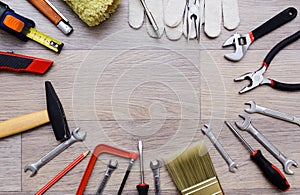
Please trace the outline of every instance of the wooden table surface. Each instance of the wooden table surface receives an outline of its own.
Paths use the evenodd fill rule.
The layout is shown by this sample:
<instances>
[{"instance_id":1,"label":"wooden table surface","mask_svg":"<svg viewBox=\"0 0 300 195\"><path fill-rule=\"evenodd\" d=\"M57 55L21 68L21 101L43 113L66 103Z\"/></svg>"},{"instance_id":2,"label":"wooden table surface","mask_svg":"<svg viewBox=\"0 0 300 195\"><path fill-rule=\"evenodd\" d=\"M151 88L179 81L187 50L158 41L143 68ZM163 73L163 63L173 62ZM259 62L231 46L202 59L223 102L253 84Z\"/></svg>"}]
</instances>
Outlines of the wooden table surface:
<instances>
[{"instance_id":1,"label":"wooden table surface","mask_svg":"<svg viewBox=\"0 0 300 195\"><path fill-rule=\"evenodd\" d=\"M122 1L117 10L108 20L96 27L89 27L80 20L74 12L61 0L50 1L69 19L74 29L74 33L67 37L26 1L4 1L18 13L35 20L37 29L63 42L65 46L60 54L53 53L33 41L23 42L0 30L0 50L10 49L17 53L54 60L53 67L43 76L38 75L0 71L0 121L45 109L46 105L44 82L48 80L52 82L65 111L70 129L81 127L80 133L87 132L86 141L74 144L39 170L36 176L30 178L30 171L24 174L24 166L29 163L33 163L59 144L55 139L51 125L47 124L29 131L0 140L0 194L33 194L37 191L82 152L93 149L97 144L107 144L130 151L136 151L137 139L144 140L145 181L150 184L149 194L154 194L153 176L148 163L152 160L165 158L195 142L203 141L207 144L214 165L225 194L281 194L264 177L259 169L249 158L249 154L224 124L224 120L234 121L243 121L238 117L247 107L244 103L253 99L257 104L300 117L299 104L299 92L286 92L275 90L267 86L262 86L240 96L238 92L247 82L234 83L233 79L241 74L258 69L266 54L276 43L299 30L300 22L299 16L291 22L253 43L243 60L236 63L225 60L224 54L232 52L232 48L222 49L221 45L235 31L228 31L223 28L220 37L209 40L202 31L200 45L195 41L188 42L183 38L178 41L170 41L164 36L160 39L149 38L144 27L139 30L132 30L128 24L128 0ZM300 163L300 129L297 125L257 114L251 114L252 122L284 155ZM283 1L279 0L267 1L250 0L238 2L241 22L237 30L240 34L248 32L289 6L293 6L300 10L300 1L296 0ZM274 59L265 76L286 82L299 83L300 65L299 58L300 40L283 49ZM109 159L117 159L120 167L114 172L105 189L104 194L116 194L128 164L128 160L108 155L101 155L97 162L87 187L86 194L94 194L106 168ZM45 193L47 194L75 194L89 160L90 155ZM225 162L207 138L203 136L200 130L204 124L210 124L219 140L230 155L240 166L236 173L230 173ZM137 194L135 187L139 182L139 163L136 161L124 189L124 194ZM177 194L176 189L166 170L163 166L160 171L162 194ZM300 169L292 168L295 174L286 176L292 188L285 194L300 194ZM282 165L251 136L245 132L240 132L253 147L262 150L266 157L282 170Z\"/></svg>"}]
</instances>

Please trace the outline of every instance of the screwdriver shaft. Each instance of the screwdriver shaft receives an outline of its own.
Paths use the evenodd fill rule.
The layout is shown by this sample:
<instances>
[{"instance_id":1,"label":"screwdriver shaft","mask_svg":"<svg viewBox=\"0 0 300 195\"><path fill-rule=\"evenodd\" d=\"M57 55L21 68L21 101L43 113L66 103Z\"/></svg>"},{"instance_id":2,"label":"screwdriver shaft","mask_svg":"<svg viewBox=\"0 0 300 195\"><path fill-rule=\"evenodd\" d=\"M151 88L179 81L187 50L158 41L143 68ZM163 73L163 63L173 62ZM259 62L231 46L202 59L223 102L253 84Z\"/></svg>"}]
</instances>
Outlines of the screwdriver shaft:
<instances>
[{"instance_id":1,"label":"screwdriver shaft","mask_svg":"<svg viewBox=\"0 0 300 195\"><path fill-rule=\"evenodd\" d=\"M140 178L142 185L144 182L144 170L143 155L143 146L142 141L139 141L138 143L138 147L140 162L139 160L140 166Z\"/></svg>"},{"instance_id":2,"label":"screwdriver shaft","mask_svg":"<svg viewBox=\"0 0 300 195\"><path fill-rule=\"evenodd\" d=\"M158 31L159 29L153 16L146 4L145 0L140 0L141 3L146 13L147 18L148 18L150 23L154 30L154 31Z\"/></svg>"},{"instance_id":3,"label":"screwdriver shaft","mask_svg":"<svg viewBox=\"0 0 300 195\"><path fill-rule=\"evenodd\" d=\"M138 191L138 194L141 195L147 195L148 193L149 185L144 182L144 174L143 157L143 146L142 141L139 141L138 144L139 155L140 161L140 175L141 183L136 186Z\"/></svg>"},{"instance_id":4,"label":"screwdriver shaft","mask_svg":"<svg viewBox=\"0 0 300 195\"><path fill-rule=\"evenodd\" d=\"M255 151L253 149L246 141L237 131L228 121L225 121L225 123L234 134L241 142L251 154L252 153Z\"/></svg>"}]
</instances>

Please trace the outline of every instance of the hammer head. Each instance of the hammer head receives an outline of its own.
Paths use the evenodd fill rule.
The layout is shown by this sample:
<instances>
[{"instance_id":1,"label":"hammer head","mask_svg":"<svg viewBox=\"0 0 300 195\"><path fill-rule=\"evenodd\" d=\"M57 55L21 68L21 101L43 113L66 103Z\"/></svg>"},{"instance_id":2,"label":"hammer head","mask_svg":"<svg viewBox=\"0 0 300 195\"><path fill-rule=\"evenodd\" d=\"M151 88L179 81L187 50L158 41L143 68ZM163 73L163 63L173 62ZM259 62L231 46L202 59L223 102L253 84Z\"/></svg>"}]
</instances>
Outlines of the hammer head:
<instances>
[{"instance_id":1,"label":"hammer head","mask_svg":"<svg viewBox=\"0 0 300 195\"><path fill-rule=\"evenodd\" d=\"M46 91L47 109L49 118L57 141L63 141L70 138L71 137L69 129L64 111L61 103L50 81L46 81L45 84Z\"/></svg>"}]
</instances>

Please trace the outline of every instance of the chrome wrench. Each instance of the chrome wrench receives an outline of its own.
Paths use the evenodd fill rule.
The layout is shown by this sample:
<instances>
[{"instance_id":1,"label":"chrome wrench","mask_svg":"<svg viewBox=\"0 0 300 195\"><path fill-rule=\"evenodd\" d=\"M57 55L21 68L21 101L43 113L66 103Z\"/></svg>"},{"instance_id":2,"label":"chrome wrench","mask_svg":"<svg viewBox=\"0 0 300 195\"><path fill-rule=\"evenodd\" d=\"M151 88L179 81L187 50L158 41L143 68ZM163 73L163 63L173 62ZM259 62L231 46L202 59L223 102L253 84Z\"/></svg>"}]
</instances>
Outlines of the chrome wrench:
<instances>
[{"instance_id":1,"label":"chrome wrench","mask_svg":"<svg viewBox=\"0 0 300 195\"><path fill-rule=\"evenodd\" d=\"M113 160L110 160L108 166L107 164L107 169L106 169L104 177L101 182L97 190L96 195L101 195L103 192L104 188L110 177L115 169L117 169L118 165L118 161L117 160L111 161Z\"/></svg>"},{"instance_id":2,"label":"chrome wrench","mask_svg":"<svg viewBox=\"0 0 300 195\"><path fill-rule=\"evenodd\" d=\"M251 120L249 116L245 114L240 114L239 116L245 120L241 123L237 123L236 121L236 125L239 129L244 130L248 132L260 143L280 162L282 164L284 172L287 174L292 175L294 174L294 172L290 170L290 166L298 167L298 165L296 161L289 159L278 150L266 137L251 124Z\"/></svg>"},{"instance_id":3,"label":"chrome wrench","mask_svg":"<svg viewBox=\"0 0 300 195\"><path fill-rule=\"evenodd\" d=\"M246 112L251 113L258 113L275 118L289 122L296 124L300 126L300 118L295 116L290 115L286 113L284 113L274 110L257 105L254 101L249 101L244 104L251 106L250 107L250 108L245 109Z\"/></svg>"},{"instance_id":4,"label":"chrome wrench","mask_svg":"<svg viewBox=\"0 0 300 195\"><path fill-rule=\"evenodd\" d=\"M150 168L152 169L154 178L155 188L155 195L159 195L161 194L160 185L160 175L159 170L160 172L160 167L162 166L162 162L159 160L155 160L150 162Z\"/></svg>"},{"instance_id":5,"label":"chrome wrench","mask_svg":"<svg viewBox=\"0 0 300 195\"><path fill-rule=\"evenodd\" d=\"M235 163L217 139L211 130L212 130L210 126L208 125L203 125L205 126L201 129L203 133L204 134L208 137L213 144L221 155L228 165L229 167L229 171L234 173L236 170L238 166L237 163Z\"/></svg>"},{"instance_id":6,"label":"chrome wrench","mask_svg":"<svg viewBox=\"0 0 300 195\"><path fill-rule=\"evenodd\" d=\"M78 131L81 129L79 128L75 128L71 133L71 137L57 146L47 154L36 162L31 164L27 164L24 169L25 172L27 172L27 170L31 170L32 173L31 173L30 177L32 177L36 174L39 169L62 152L74 143L79 141L83 141L85 139L86 135L86 133L83 135L78 134Z\"/></svg>"}]
</instances>

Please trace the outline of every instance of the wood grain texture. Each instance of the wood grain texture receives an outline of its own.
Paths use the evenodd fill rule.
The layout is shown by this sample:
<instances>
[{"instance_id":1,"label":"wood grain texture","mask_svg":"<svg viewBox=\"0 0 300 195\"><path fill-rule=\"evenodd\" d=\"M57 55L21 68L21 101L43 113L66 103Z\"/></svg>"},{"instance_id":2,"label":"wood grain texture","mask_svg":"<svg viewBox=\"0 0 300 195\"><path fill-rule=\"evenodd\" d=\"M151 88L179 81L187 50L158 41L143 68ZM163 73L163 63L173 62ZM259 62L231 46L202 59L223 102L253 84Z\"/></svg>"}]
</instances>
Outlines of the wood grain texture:
<instances>
[{"instance_id":1,"label":"wood grain texture","mask_svg":"<svg viewBox=\"0 0 300 195\"><path fill-rule=\"evenodd\" d=\"M222 55L233 51L231 47L222 49L223 42L234 32L223 29L221 35L215 39L210 39L201 33L201 44L194 41L188 42L183 38L178 41L168 41L164 35L161 39L153 39L148 37L145 26L138 30L131 29L127 23L128 0L122 1L117 10L108 20L96 27L91 28L84 24L62 0L51 1L69 20L74 29L74 33L67 37L28 2L17 3L10 0L4 1L18 13L35 20L37 29L65 43L61 54L55 54L33 41L23 42L0 30L0 50L12 49L14 52L53 60L54 64L45 75L22 74L4 71L0 71L0 121L46 109L46 103L44 81L51 81L63 105L70 128L81 127L81 132L88 132L85 142L75 144L41 168L35 177L29 177L30 173L24 173L24 165L35 162L59 144L56 140L50 124L0 140L0 194L11 195L33 194L37 191L75 158L88 149L92 151L97 144L104 143L131 151L136 151L137 140L142 139L145 145L144 149L145 177L150 186L149 194L154 194L153 176L149 164L151 159L164 159L198 141L203 141L208 145L211 157L222 186L226 194L282 194L265 179L256 165L252 163L247 152L224 124L225 119L233 122L241 120L238 116L247 106L243 104L251 99L261 105L294 115L300 116L299 105L299 92L283 92L263 86L240 96L237 92L249 83L245 81L237 83L232 80L236 77L259 68L266 54L277 42L299 30L300 23L299 16L291 22L253 43L243 60L237 63L227 61ZM253 124L284 154L300 163L300 126L257 114L252 114ZM265 1L249 0L239 2L241 23L237 30L241 33L247 33L287 7L293 6L300 10L300 2L296 0L279 1L281 0ZM300 68L299 64L300 40L283 49L274 59L266 75L277 80L286 82L299 83ZM119 160L119 167L113 174L105 189L104 194L116 194L128 164L128 160L105 154L99 157L87 187L86 194L94 194L102 178L108 162L111 158ZM75 194L89 159L90 155L45 193L47 194ZM209 141L199 130L205 124L211 124L220 142L231 156L240 166L235 174L229 172L227 165ZM139 182L139 165L137 160L128 179L123 194L137 194L135 187ZM162 194L177 194L176 189L165 168L161 167L161 180ZM281 164L246 132L240 132L253 147L261 150L267 158L282 170ZM292 187L286 194L300 194L300 184L299 169L293 168L295 175L285 175Z\"/></svg>"}]
</instances>

